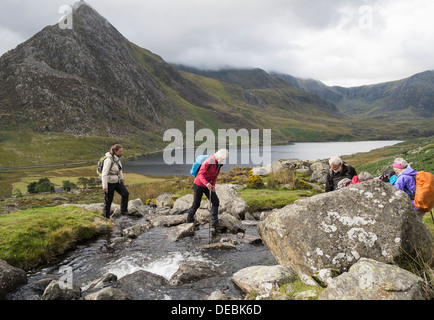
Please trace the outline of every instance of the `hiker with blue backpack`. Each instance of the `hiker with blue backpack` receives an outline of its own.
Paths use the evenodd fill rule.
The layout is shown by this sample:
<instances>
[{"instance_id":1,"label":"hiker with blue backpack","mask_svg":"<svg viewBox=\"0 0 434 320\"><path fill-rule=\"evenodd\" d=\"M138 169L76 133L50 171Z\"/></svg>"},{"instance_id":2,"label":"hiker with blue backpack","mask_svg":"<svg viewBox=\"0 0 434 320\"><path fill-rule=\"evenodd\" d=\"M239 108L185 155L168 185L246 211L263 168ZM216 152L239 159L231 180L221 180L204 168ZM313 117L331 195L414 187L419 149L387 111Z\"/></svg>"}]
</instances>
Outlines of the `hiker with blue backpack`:
<instances>
[{"instance_id":1,"label":"hiker with blue backpack","mask_svg":"<svg viewBox=\"0 0 434 320\"><path fill-rule=\"evenodd\" d=\"M222 166L222 162L228 157L229 153L227 149L222 149L210 156L201 156L197 158L191 170L191 175L195 177L193 188L194 196L193 204L189 210L187 219L187 223L196 223L195 218L196 211L199 209L202 199L203 193L211 202L211 213L212 225L214 228L215 232L220 232L224 229L219 224L218 216L219 200L215 188L216 182Z\"/></svg>"}]
</instances>

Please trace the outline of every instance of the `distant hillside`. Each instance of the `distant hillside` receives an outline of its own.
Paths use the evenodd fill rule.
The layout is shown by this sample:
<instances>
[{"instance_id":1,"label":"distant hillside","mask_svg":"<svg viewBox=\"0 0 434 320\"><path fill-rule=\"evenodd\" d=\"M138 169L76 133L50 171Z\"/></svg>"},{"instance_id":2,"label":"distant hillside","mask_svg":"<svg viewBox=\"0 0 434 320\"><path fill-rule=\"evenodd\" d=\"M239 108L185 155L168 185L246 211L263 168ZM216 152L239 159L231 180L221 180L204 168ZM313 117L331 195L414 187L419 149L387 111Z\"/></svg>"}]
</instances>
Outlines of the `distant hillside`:
<instances>
[{"instance_id":1,"label":"distant hillside","mask_svg":"<svg viewBox=\"0 0 434 320\"><path fill-rule=\"evenodd\" d=\"M384 115L412 116L430 118L434 117L434 71L426 71L401 80L373 85L349 88L337 87L329 87L319 81L298 79L289 75L275 74L274 75L301 90L315 94L322 98L339 106L340 110L348 114L375 118Z\"/></svg>"}]
</instances>

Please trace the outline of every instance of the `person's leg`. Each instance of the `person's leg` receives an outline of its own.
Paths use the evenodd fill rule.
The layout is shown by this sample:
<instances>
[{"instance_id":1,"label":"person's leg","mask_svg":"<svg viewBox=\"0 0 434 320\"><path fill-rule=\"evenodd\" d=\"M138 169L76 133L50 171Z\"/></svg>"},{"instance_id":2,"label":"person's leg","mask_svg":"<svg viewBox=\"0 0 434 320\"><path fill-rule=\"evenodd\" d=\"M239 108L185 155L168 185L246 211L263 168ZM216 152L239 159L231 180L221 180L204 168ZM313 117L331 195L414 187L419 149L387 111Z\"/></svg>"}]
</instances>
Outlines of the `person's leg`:
<instances>
[{"instance_id":1,"label":"person's leg","mask_svg":"<svg viewBox=\"0 0 434 320\"><path fill-rule=\"evenodd\" d=\"M196 211L199 209L202 199L203 193L205 188L203 188L195 184L194 185L193 187L194 195L193 203L189 210L187 218L187 223L192 223L196 220L194 219Z\"/></svg>"},{"instance_id":2,"label":"person's leg","mask_svg":"<svg viewBox=\"0 0 434 320\"><path fill-rule=\"evenodd\" d=\"M109 183L108 186L108 191L104 193L104 199L103 216L107 218L108 220L110 217L111 205L113 201L114 194L116 186L116 184L113 184Z\"/></svg>"},{"instance_id":3,"label":"person's leg","mask_svg":"<svg viewBox=\"0 0 434 320\"><path fill-rule=\"evenodd\" d=\"M129 193L127 189L123 183L121 181L120 183L116 184L116 190L119 194L121 197L121 204L120 209L121 213L127 213L128 211L128 205Z\"/></svg>"},{"instance_id":4,"label":"person's leg","mask_svg":"<svg viewBox=\"0 0 434 320\"><path fill-rule=\"evenodd\" d=\"M211 192L211 211L212 221L212 225L216 226L219 222L218 218L219 200L218 196L217 196L216 192ZM208 201L210 196L210 192L208 189L206 192L206 196L208 199Z\"/></svg>"}]
</instances>

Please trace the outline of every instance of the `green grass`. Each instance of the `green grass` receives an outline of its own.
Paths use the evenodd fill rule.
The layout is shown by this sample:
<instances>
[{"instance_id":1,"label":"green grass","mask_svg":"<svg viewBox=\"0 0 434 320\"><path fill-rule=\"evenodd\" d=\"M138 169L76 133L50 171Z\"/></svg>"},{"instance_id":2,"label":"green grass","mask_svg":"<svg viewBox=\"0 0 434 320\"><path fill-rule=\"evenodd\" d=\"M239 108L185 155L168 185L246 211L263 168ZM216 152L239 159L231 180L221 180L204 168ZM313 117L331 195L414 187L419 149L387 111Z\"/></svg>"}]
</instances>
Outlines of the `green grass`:
<instances>
[{"instance_id":1,"label":"green grass","mask_svg":"<svg viewBox=\"0 0 434 320\"><path fill-rule=\"evenodd\" d=\"M100 213L96 212L87 212L80 208L72 206L64 207L49 207L23 210L13 213L0 216L0 258L12 265L23 269L28 270L41 264L49 262L58 255L63 253L73 248L82 241L91 239L101 233L111 229L111 223L100 217Z\"/></svg>"},{"instance_id":2,"label":"green grass","mask_svg":"<svg viewBox=\"0 0 434 320\"><path fill-rule=\"evenodd\" d=\"M148 140L147 144L149 149L145 148L143 144L135 138L117 138L90 136L77 136L60 133L39 133L28 130L21 130L17 131L0 131L0 167L37 166L44 165L57 164L61 165L86 161L98 161L109 149L115 143L121 143L124 147L124 157L142 154L154 147Z\"/></svg>"},{"instance_id":3,"label":"green grass","mask_svg":"<svg viewBox=\"0 0 434 320\"><path fill-rule=\"evenodd\" d=\"M349 156L344 156L343 159L349 164L354 166L358 172L365 171L369 172L375 176L381 175L386 170L391 170L395 158L401 157L411 164L411 167L417 170L421 170L430 172L434 174L434 138L422 138L420 139L414 139L392 146L377 149L367 153L360 153Z\"/></svg>"}]
</instances>

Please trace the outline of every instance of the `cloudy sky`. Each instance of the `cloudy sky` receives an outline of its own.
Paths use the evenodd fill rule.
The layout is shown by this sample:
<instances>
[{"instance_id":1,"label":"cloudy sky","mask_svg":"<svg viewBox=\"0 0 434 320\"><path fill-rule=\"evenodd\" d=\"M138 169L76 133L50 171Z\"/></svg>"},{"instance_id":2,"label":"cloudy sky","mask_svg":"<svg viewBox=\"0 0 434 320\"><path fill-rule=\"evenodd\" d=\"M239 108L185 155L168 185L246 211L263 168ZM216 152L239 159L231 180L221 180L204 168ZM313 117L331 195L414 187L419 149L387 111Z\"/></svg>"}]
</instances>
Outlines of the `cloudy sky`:
<instances>
[{"instance_id":1,"label":"cloudy sky","mask_svg":"<svg viewBox=\"0 0 434 320\"><path fill-rule=\"evenodd\" d=\"M228 67L245 68L256 68L288 74L299 77L321 80L328 85L354 86L401 79L422 71L434 69L434 27L432 20L434 13L434 1L428 0L225 0L86 0L89 4L105 17L129 40L159 55L168 62L188 65L211 70ZM73 0L1 0L0 17L0 55L15 47L48 25L56 24L60 17L59 8L63 5L73 5Z\"/></svg>"}]
</instances>

